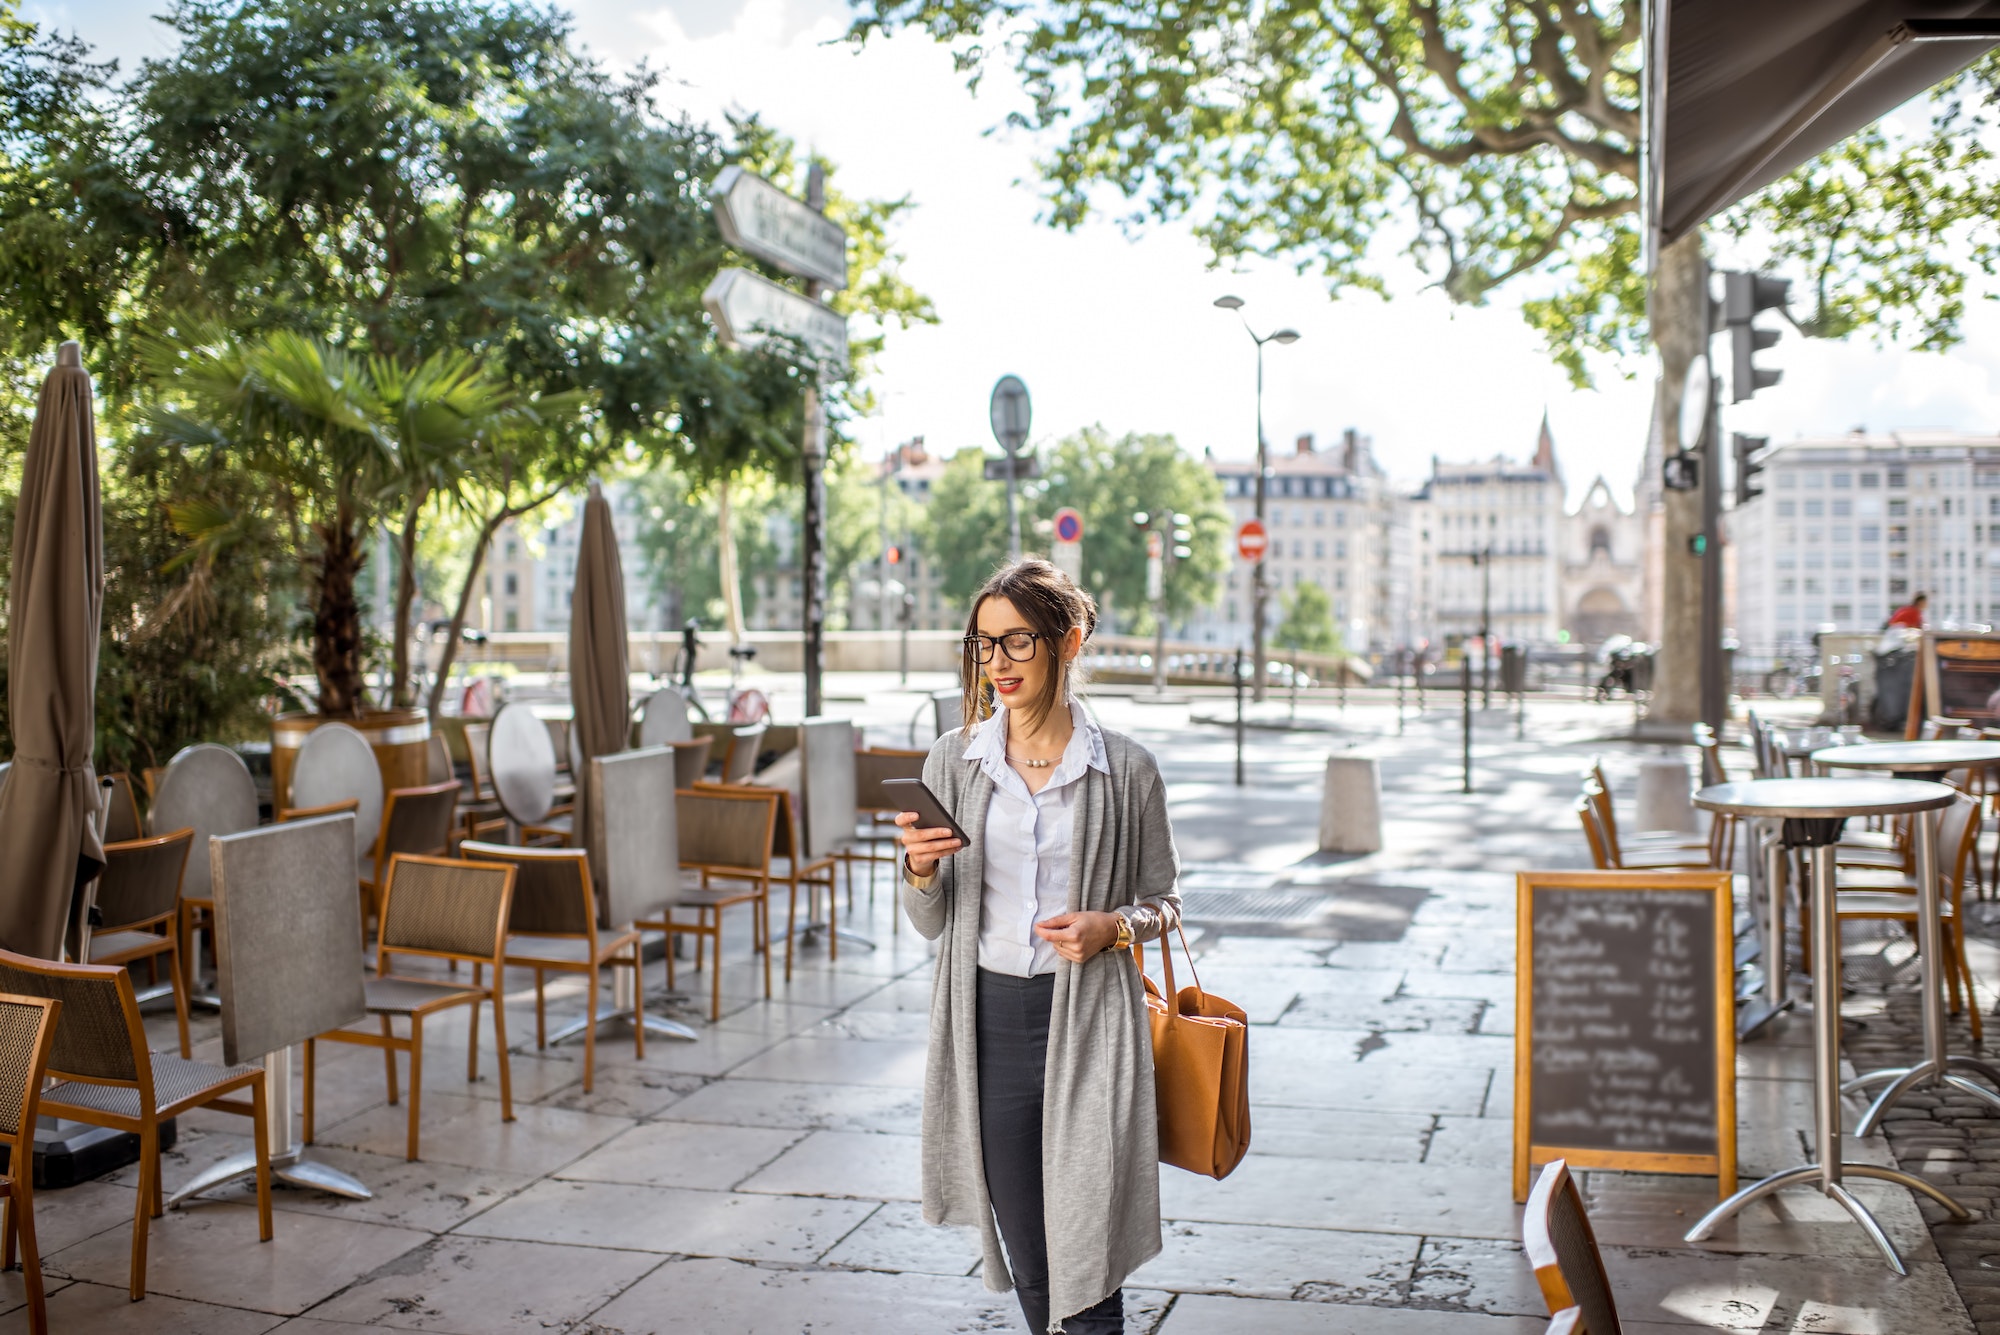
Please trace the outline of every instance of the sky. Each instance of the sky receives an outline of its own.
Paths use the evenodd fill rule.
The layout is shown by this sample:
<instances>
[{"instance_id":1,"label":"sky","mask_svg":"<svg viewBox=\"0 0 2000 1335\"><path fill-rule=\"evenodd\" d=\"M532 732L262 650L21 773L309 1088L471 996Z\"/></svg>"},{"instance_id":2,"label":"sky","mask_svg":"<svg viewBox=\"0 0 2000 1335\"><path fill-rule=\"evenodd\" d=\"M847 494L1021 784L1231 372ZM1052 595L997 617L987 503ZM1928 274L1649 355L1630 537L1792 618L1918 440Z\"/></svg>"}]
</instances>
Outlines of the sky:
<instances>
[{"instance_id":1,"label":"sky","mask_svg":"<svg viewBox=\"0 0 2000 1335\"><path fill-rule=\"evenodd\" d=\"M993 381L1011 372L1029 385L1038 443L1098 422L1113 431L1163 432L1223 458L1248 458L1256 445L1255 348L1237 318L1212 306L1217 295L1239 295L1258 334L1290 325L1301 341L1265 348L1264 429L1275 451L1310 431L1325 446L1351 425L1373 438L1378 457L1395 478L1420 481L1432 459L1527 458L1546 410L1573 500L1601 473L1626 497L1643 452L1652 399L1650 362L1607 368L1594 390L1572 389L1505 294L1481 309L1452 306L1411 267L1388 264L1392 300L1362 294L1333 299L1321 281L1275 262L1218 271L1185 226L1156 226L1130 237L1108 221L1061 233L1039 223L1032 137L1001 125L1021 96L1007 70L993 69L975 98L945 51L917 33L849 47L846 0L570 0L580 42L617 68L644 60L667 76L661 102L708 121L749 111L835 162L843 191L870 197L910 196L916 205L897 235L907 279L935 301L940 324L892 334L873 386L882 408L853 429L865 455L921 435L933 450L992 445L987 407ZM1788 336L1761 361L1785 369L1782 385L1726 412L1725 427L1783 440L1802 435L1924 427L2000 431L2000 305L1975 301L1959 349L1940 355ZM126 69L171 50L171 33L150 20L164 0L25 0L25 17L75 31Z\"/></svg>"}]
</instances>

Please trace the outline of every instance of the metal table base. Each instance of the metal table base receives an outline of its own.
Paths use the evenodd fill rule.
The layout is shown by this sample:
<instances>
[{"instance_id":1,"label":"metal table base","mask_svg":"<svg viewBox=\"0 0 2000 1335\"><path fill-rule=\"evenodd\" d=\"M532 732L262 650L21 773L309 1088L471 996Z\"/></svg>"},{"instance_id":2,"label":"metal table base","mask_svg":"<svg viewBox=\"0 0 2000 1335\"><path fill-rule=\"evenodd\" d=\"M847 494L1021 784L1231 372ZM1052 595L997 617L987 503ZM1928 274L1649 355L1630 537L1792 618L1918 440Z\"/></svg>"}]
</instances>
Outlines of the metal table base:
<instances>
[{"instance_id":1,"label":"metal table base","mask_svg":"<svg viewBox=\"0 0 2000 1335\"><path fill-rule=\"evenodd\" d=\"M1754 1036L1779 1015L1791 1009L1786 948L1786 866L1788 852L1775 831L1766 831L1762 820L1751 822L1753 847L1762 847L1764 906L1761 953L1764 974L1763 999L1743 1008L1738 1015L1738 1037L1740 1041Z\"/></svg>"},{"instance_id":2,"label":"metal table base","mask_svg":"<svg viewBox=\"0 0 2000 1335\"><path fill-rule=\"evenodd\" d=\"M1957 1220L1970 1219L1970 1213L1942 1190L1914 1175L1876 1165L1843 1162L1840 1157L1842 1129L1839 1033L1840 955L1834 893L1834 845L1844 820L1788 822L1787 836L1810 843L1815 891L1811 903L1814 1018L1815 1162L1782 1170L1742 1189L1719 1204L1689 1230L1684 1240L1699 1243L1751 1202L1789 1185L1813 1182L1844 1209L1865 1232L1897 1275L1908 1275L1907 1266L1868 1209L1842 1186L1843 1174L1892 1181L1933 1198ZM1919 813L1918 827L1928 824L1927 814ZM1919 849L1921 859L1930 847L1927 840Z\"/></svg>"},{"instance_id":3,"label":"metal table base","mask_svg":"<svg viewBox=\"0 0 2000 1335\"><path fill-rule=\"evenodd\" d=\"M341 1170L305 1158L306 1146L292 1140L291 1049L287 1047L264 1058L266 1074L267 1138L272 1177L290 1184L359 1200L372 1199L372 1192L359 1181ZM165 1204L168 1209L225 1183L254 1174L257 1160L253 1151L226 1159L198 1173L192 1180L166 1197Z\"/></svg>"},{"instance_id":4,"label":"metal table base","mask_svg":"<svg viewBox=\"0 0 2000 1335\"><path fill-rule=\"evenodd\" d=\"M589 1028L618 1020L631 1021L634 1008L632 972L626 969L613 969L611 1001L600 1008L594 1019L583 1017L571 1022L548 1036L547 1042L552 1045L580 1036ZM642 1012L647 1033L685 1041L698 1041L699 1033L684 1023ZM681 1000L686 999L684 994L670 994Z\"/></svg>"}]
</instances>

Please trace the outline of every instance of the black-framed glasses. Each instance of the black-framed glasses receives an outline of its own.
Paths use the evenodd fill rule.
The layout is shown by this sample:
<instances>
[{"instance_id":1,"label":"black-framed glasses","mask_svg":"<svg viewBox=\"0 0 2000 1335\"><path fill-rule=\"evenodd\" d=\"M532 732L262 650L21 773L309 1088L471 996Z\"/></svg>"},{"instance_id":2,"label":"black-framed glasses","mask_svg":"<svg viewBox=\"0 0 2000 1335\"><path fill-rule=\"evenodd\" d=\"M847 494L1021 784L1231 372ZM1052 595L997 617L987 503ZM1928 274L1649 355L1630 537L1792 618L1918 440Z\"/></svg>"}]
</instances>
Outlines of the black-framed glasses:
<instances>
[{"instance_id":1,"label":"black-framed glasses","mask_svg":"<svg viewBox=\"0 0 2000 1335\"><path fill-rule=\"evenodd\" d=\"M993 661L996 648L1003 649L1008 660L1025 663L1034 657L1036 650L1036 641L1043 637L1037 632L1013 632L996 637L975 634L965 637L963 643L965 650L977 662L983 664Z\"/></svg>"}]
</instances>

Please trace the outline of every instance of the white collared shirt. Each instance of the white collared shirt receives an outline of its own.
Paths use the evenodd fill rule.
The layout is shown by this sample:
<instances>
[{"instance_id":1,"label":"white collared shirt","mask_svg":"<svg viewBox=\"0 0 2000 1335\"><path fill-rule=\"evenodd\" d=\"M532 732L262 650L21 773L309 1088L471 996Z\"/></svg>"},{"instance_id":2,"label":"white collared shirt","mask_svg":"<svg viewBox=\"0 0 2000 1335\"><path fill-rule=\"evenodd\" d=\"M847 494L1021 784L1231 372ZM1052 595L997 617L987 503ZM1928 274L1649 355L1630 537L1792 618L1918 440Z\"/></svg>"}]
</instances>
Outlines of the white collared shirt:
<instances>
[{"instance_id":1,"label":"white collared shirt","mask_svg":"<svg viewBox=\"0 0 2000 1335\"><path fill-rule=\"evenodd\" d=\"M1079 702L1070 701L1074 732L1047 783L1031 794L1024 779L1007 761L1008 709L997 705L994 716L979 726L962 756L966 762L978 764L993 784L984 829L984 877L978 951L978 968L1023 977L1055 972L1059 957L1053 946L1034 933L1034 924L1068 911L1074 807L1079 781L1090 768L1110 773L1102 731Z\"/></svg>"}]
</instances>

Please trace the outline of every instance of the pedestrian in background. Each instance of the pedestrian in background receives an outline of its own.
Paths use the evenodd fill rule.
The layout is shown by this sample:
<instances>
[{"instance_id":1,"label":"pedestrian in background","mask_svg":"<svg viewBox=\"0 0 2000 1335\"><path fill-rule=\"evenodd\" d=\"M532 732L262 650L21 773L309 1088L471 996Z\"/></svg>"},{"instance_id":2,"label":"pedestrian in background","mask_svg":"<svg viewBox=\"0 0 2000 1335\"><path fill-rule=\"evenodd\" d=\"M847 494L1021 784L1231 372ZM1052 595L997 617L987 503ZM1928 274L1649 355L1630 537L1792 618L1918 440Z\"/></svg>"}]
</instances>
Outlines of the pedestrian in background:
<instances>
[{"instance_id":1,"label":"pedestrian in background","mask_svg":"<svg viewBox=\"0 0 2000 1335\"><path fill-rule=\"evenodd\" d=\"M924 1216L929 1222L980 1228L987 1287L1015 1290L1032 1334L1123 1335L1122 1282L1161 1249L1156 1108L1150 1028L1131 944L1162 937L1179 923L1178 866L1161 779L1152 756L1128 737L1100 728L1076 698L1080 654L1097 620L1092 598L1046 560L1028 559L1004 567L973 599L962 662L966 725L933 744L923 778L969 837L963 848L947 829L915 829L916 813L902 812L906 912L919 934L940 942L931 1003L922 1146ZM979 718L987 686L995 704L990 718Z\"/></svg>"},{"instance_id":2,"label":"pedestrian in background","mask_svg":"<svg viewBox=\"0 0 2000 1335\"><path fill-rule=\"evenodd\" d=\"M1927 593L1919 592L1909 603L1896 609L1890 616L1885 624L1884 629L1892 627L1906 627L1920 631L1924 625L1924 614L1927 603Z\"/></svg>"}]
</instances>

